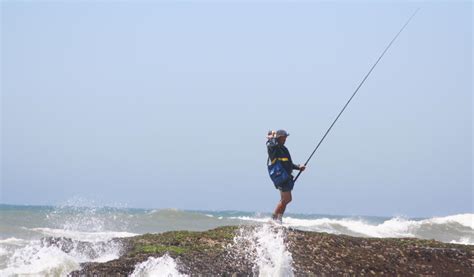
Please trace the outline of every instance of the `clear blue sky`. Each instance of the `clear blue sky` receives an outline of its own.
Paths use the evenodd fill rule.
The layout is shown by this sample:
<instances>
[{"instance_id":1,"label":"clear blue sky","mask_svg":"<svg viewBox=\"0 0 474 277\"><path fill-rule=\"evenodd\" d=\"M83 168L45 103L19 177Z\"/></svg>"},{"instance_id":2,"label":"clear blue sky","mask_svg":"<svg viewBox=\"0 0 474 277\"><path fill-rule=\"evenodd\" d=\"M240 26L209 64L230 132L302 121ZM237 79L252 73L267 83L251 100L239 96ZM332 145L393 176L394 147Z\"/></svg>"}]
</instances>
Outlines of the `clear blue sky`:
<instances>
[{"instance_id":1,"label":"clear blue sky","mask_svg":"<svg viewBox=\"0 0 474 277\"><path fill-rule=\"evenodd\" d=\"M340 214L428 216L473 212L472 115L472 6L471 2L441 3L310 2L292 3L263 1L259 3L241 2L224 3L188 2L24 2L2 1L1 27L2 153L0 202L16 204L58 204L75 196L136 207L162 208L272 211L279 197L266 172L266 130L284 128L291 133L287 143L295 162L303 162L382 50L417 7L423 8L389 51L343 115L296 184L289 212Z\"/></svg>"}]
</instances>

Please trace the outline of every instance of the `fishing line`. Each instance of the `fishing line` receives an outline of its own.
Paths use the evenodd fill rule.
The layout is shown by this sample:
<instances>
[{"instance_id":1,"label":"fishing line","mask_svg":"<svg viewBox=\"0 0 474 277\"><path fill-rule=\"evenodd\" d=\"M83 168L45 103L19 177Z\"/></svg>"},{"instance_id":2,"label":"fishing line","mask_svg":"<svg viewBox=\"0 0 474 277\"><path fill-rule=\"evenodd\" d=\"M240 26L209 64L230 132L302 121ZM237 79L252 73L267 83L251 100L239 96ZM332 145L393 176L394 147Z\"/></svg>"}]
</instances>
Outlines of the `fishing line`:
<instances>
[{"instance_id":1,"label":"fishing line","mask_svg":"<svg viewBox=\"0 0 474 277\"><path fill-rule=\"evenodd\" d=\"M407 21L391 41L387 46L380 56L365 76L357 87L352 95L330 126L313 151L309 157L304 164L304 166L306 166L313 156L330 131L336 122L359 90L371 73L376 66L391 46L393 43L402 32L419 10L419 7L410 17ZM295 183L298 178L301 175L302 171L299 171L299 172L295 178L294 181Z\"/></svg>"}]
</instances>

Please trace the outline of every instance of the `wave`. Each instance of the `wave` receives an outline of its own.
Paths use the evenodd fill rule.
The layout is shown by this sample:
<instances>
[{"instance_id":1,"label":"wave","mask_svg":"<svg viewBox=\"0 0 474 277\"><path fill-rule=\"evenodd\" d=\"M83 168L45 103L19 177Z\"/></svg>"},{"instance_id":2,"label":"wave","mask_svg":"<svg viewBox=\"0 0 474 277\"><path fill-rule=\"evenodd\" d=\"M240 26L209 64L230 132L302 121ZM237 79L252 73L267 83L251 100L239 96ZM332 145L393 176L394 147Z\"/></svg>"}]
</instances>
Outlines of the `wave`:
<instances>
[{"instance_id":1,"label":"wave","mask_svg":"<svg viewBox=\"0 0 474 277\"><path fill-rule=\"evenodd\" d=\"M336 234L343 234L355 236L384 238L389 237L413 237L425 239L434 239L449 243L473 244L474 240L474 225L473 227L474 214L462 214L450 216L418 220L397 217L388 219L380 223L375 223L363 218L326 218L304 219L292 217L284 217L284 226L309 231L326 232ZM259 217L242 216L234 218L246 221L257 222L267 222L270 217Z\"/></svg>"},{"instance_id":2,"label":"wave","mask_svg":"<svg viewBox=\"0 0 474 277\"><path fill-rule=\"evenodd\" d=\"M75 261L75 259L66 253L55 247L39 247L31 245L15 252L10 258L6 269L0 271L0 275L5 276L24 275L58 275L56 276L65 275L71 271L79 268L79 263Z\"/></svg>"},{"instance_id":3,"label":"wave","mask_svg":"<svg viewBox=\"0 0 474 277\"><path fill-rule=\"evenodd\" d=\"M1 247L0 276L32 275L49 276L64 276L72 271L80 268L80 264L86 262L104 262L118 258L124 246L111 238L120 237L128 237L138 235L124 230L128 227L122 220L124 212L109 209L68 207L54 208L39 208L35 210L28 206L28 212L11 209L5 213L7 220L18 221L18 213L28 214L29 219L23 221L21 226L16 225L8 229L4 226L10 226L7 221L0 223L3 229L14 231L15 236L0 240ZM37 227L33 225L41 225Z\"/></svg>"},{"instance_id":4,"label":"wave","mask_svg":"<svg viewBox=\"0 0 474 277\"><path fill-rule=\"evenodd\" d=\"M455 244L474 245L474 241L472 237L462 237L458 240L453 240L449 242Z\"/></svg>"},{"instance_id":5,"label":"wave","mask_svg":"<svg viewBox=\"0 0 474 277\"><path fill-rule=\"evenodd\" d=\"M15 245L19 246L27 244L29 242L26 240L13 237L11 237L6 239L0 240L0 244L13 245Z\"/></svg>"},{"instance_id":6,"label":"wave","mask_svg":"<svg viewBox=\"0 0 474 277\"><path fill-rule=\"evenodd\" d=\"M122 245L111 241L99 243L90 243L88 244L66 239L59 240L49 240L31 241L26 246L13 249L2 249L10 255L5 264L5 268L0 270L0 276L33 275L50 276L64 276L72 271L80 268L80 264L84 262L104 262L118 258L122 249Z\"/></svg>"},{"instance_id":7,"label":"wave","mask_svg":"<svg viewBox=\"0 0 474 277\"><path fill-rule=\"evenodd\" d=\"M427 220L437 224L455 223L474 229L474 214L457 214L459 215L455 215L443 217L437 217Z\"/></svg>"},{"instance_id":8,"label":"wave","mask_svg":"<svg viewBox=\"0 0 474 277\"><path fill-rule=\"evenodd\" d=\"M64 237L69 238L80 241L95 242L106 241L114 238L129 237L138 235L137 233L123 232L104 231L100 232L90 232L70 230L63 229L43 228L31 228L31 230L41 233L42 235L56 237Z\"/></svg>"}]
</instances>

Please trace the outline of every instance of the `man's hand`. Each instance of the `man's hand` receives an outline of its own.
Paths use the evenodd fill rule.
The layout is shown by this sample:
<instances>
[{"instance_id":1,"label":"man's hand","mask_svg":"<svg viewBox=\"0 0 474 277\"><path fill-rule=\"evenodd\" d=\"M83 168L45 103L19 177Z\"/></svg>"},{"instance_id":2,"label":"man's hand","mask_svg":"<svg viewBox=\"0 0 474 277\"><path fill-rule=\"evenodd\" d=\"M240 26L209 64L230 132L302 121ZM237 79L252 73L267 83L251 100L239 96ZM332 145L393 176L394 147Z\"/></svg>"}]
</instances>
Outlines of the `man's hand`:
<instances>
[{"instance_id":1,"label":"man's hand","mask_svg":"<svg viewBox=\"0 0 474 277\"><path fill-rule=\"evenodd\" d=\"M305 165L299 165L299 169L300 171L304 171L306 167Z\"/></svg>"},{"instance_id":2,"label":"man's hand","mask_svg":"<svg viewBox=\"0 0 474 277\"><path fill-rule=\"evenodd\" d=\"M267 135L267 139L269 139L269 140L273 138L275 138L276 134L276 131L272 130L270 130Z\"/></svg>"}]
</instances>

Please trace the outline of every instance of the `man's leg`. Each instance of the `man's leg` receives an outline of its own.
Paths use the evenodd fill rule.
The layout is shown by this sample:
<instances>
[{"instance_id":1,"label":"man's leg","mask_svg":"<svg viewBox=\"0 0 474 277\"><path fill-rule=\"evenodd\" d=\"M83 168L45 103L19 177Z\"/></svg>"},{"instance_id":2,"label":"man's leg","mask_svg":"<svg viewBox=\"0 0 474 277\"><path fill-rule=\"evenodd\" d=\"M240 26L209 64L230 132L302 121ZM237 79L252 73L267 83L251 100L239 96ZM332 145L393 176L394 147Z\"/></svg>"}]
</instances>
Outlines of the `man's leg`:
<instances>
[{"instance_id":1,"label":"man's leg","mask_svg":"<svg viewBox=\"0 0 474 277\"><path fill-rule=\"evenodd\" d=\"M273 215L272 218L276 220L281 220L286 208L286 205L291 202L292 198L292 196L291 191L280 191L281 196L281 200L279 202L276 207Z\"/></svg>"}]
</instances>

